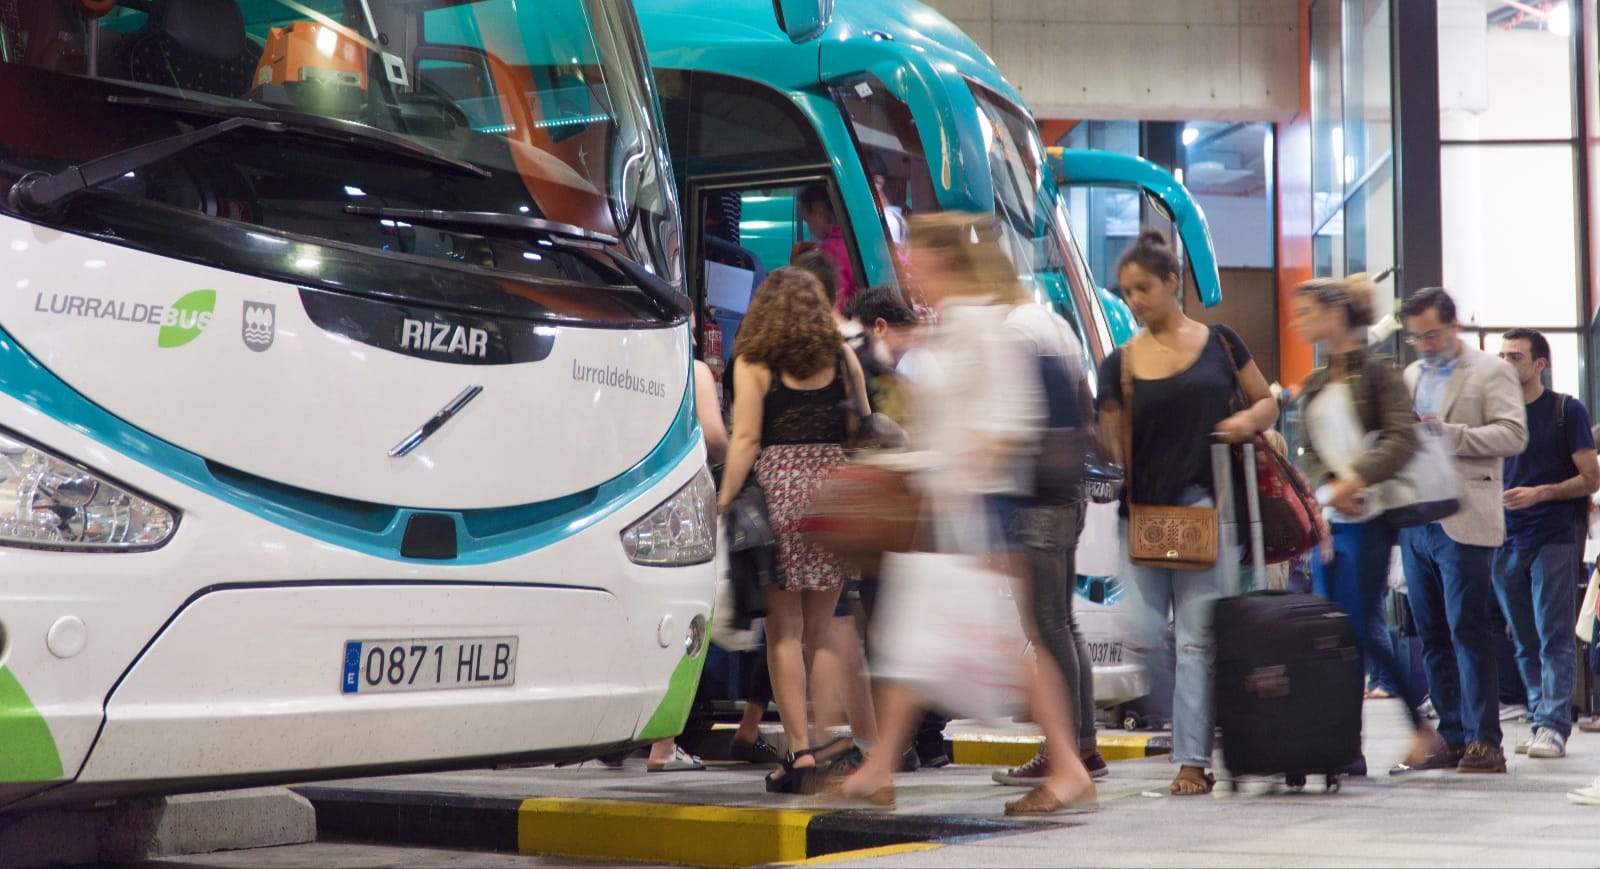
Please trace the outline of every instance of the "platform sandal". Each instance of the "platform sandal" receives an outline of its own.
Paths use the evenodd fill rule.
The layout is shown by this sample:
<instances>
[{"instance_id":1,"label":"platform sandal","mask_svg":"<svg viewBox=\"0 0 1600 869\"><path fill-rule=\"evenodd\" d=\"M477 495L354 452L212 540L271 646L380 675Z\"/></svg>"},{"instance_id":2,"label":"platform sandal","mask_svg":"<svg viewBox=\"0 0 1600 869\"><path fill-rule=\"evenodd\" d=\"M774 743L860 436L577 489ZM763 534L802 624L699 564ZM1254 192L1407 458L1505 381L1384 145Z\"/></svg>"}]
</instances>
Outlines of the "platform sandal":
<instances>
[{"instance_id":1,"label":"platform sandal","mask_svg":"<svg viewBox=\"0 0 1600 869\"><path fill-rule=\"evenodd\" d=\"M767 793L798 794L807 795L815 793L819 782L827 770L820 764L804 767L796 767L795 763L800 757L815 756L815 749L803 749L797 752L791 752L780 761L780 769L765 777L765 785Z\"/></svg>"}]
</instances>

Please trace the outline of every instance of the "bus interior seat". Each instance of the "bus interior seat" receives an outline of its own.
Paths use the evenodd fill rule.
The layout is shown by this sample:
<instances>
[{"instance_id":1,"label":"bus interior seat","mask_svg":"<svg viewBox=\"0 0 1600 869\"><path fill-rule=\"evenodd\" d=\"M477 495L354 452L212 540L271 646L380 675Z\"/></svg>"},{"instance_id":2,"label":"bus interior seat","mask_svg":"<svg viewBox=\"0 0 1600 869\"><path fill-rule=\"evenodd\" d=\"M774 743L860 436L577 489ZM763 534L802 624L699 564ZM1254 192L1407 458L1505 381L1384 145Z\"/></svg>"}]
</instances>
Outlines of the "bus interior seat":
<instances>
[{"instance_id":1,"label":"bus interior seat","mask_svg":"<svg viewBox=\"0 0 1600 869\"><path fill-rule=\"evenodd\" d=\"M146 23L128 38L126 45L127 70L132 81L230 97L240 97L250 90L261 50L247 37L243 15L236 0L154 0Z\"/></svg>"},{"instance_id":2,"label":"bus interior seat","mask_svg":"<svg viewBox=\"0 0 1600 869\"><path fill-rule=\"evenodd\" d=\"M762 283L766 276L767 271L764 265L754 252L731 241L712 235L705 236L707 258L720 263L752 271L752 291Z\"/></svg>"}]
</instances>

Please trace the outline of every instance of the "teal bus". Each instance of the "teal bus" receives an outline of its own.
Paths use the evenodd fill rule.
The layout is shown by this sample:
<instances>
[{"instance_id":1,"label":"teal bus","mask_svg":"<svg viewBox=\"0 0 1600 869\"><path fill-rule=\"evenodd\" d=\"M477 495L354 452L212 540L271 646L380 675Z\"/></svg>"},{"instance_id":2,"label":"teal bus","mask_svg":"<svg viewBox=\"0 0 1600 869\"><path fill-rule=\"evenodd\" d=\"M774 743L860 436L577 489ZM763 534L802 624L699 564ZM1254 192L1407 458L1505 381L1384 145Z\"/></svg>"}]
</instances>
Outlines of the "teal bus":
<instances>
[{"instance_id":1,"label":"teal bus","mask_svg":"<svg viewBox=\"0 0 1600 869\"><path fill-rule=\"evenodd\" d=\"M717 333L725 360L751 293L766 272L789 262L793 250L812 237L797 202L826 197L845 243L856 288L890 284L915 297L903 268L904 216L956 209L1002 216L1010 252L1024 283L1075 327L1090 368L1134 332L1133 316L1119 298L1098 287L1071 231L1062 185L1115 186L1140 190L1171 223L1189 258L1204 305L1220 300L1217 272L1203 213L1173 176L1151 162L1115 153L1046 149L1033 116L990 58L952 22L915 0L864 0L835 8L828 0L637 0L637 11L658 88L684 218L688 290L710 315L700 329ZM1080 589L1113 587L1119 559L1113 507L1096 505L1080 551ZM1144 693L1138 668L1121 666L1120 643L1107 638L1096 648L1098 684L1108 704Z\"/></svg>"}]
</instances>

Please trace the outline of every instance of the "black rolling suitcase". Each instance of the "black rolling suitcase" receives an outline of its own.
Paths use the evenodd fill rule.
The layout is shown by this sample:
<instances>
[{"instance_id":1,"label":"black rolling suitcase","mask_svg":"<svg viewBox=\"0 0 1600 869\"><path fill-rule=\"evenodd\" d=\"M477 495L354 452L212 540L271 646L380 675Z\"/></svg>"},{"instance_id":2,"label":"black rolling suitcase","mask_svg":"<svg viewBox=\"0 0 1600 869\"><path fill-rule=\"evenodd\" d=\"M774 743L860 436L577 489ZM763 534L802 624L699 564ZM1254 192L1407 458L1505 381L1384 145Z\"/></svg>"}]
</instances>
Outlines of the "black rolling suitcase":
<instances>
[{"instance_id":1,"label":"black rolling suitcase","mask_svg":"<svg viewBox=\"0 0 1600 869\"><path fill-rule=\"evenodd\" d=\"M1324 774L1329 792L1338 789L1338 772L1361 757L1361 716L1364 676L1353 630L1345 616L1321 596L1283 591L1257 591L1220 599L1214 610L1216 721L1221 730L1222 752L1232 788L1237 789L1240 776L1283 776L1291 789L1303 787L1309 775ZM1232 486L1219 485L1219 568L1237 576L1237 530L1231 503ZM1260 576L1263 552L1255 480L1246 480L1253 561ZM1213 448L1213 465L1217 480L1228 479L1233 467L1227 446ZM1254 477L1253 449L1247 446L1244 464L1247 477Z\"/></svg>"}]
</instances>

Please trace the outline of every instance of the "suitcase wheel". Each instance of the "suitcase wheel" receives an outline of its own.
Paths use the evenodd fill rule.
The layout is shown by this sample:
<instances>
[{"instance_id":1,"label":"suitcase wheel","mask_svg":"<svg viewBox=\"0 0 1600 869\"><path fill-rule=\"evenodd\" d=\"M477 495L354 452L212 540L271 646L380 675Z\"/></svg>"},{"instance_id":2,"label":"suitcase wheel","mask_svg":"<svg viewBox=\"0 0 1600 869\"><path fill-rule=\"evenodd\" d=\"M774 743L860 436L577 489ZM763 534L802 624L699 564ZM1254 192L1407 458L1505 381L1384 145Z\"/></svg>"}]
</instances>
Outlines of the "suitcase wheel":
<instances>
[{"instance_id":1,"label":"suitcase wheel","mask_svg":"<svg viewBox=\"0 0 1600 869\"><path fill-rule=\"evenodd\" d=\"M1298 792L1304 788L1307 782L1306 774L1292 773L1285 776L1285 783L1290 790Z\"/></svg>"},{"instance_id":2,"label":"suitcase wheel","mask_svg":"<svg viewBox=\"0 0 1600 869\"><path fill-rule=\"evenodd\" d=\"M1334 772L1330 772L1325 775L1325 782L1324 793L1329 794L1334 794L1339 792L1342 785L1340 775Z\"/></svg>"}]
</instances>

